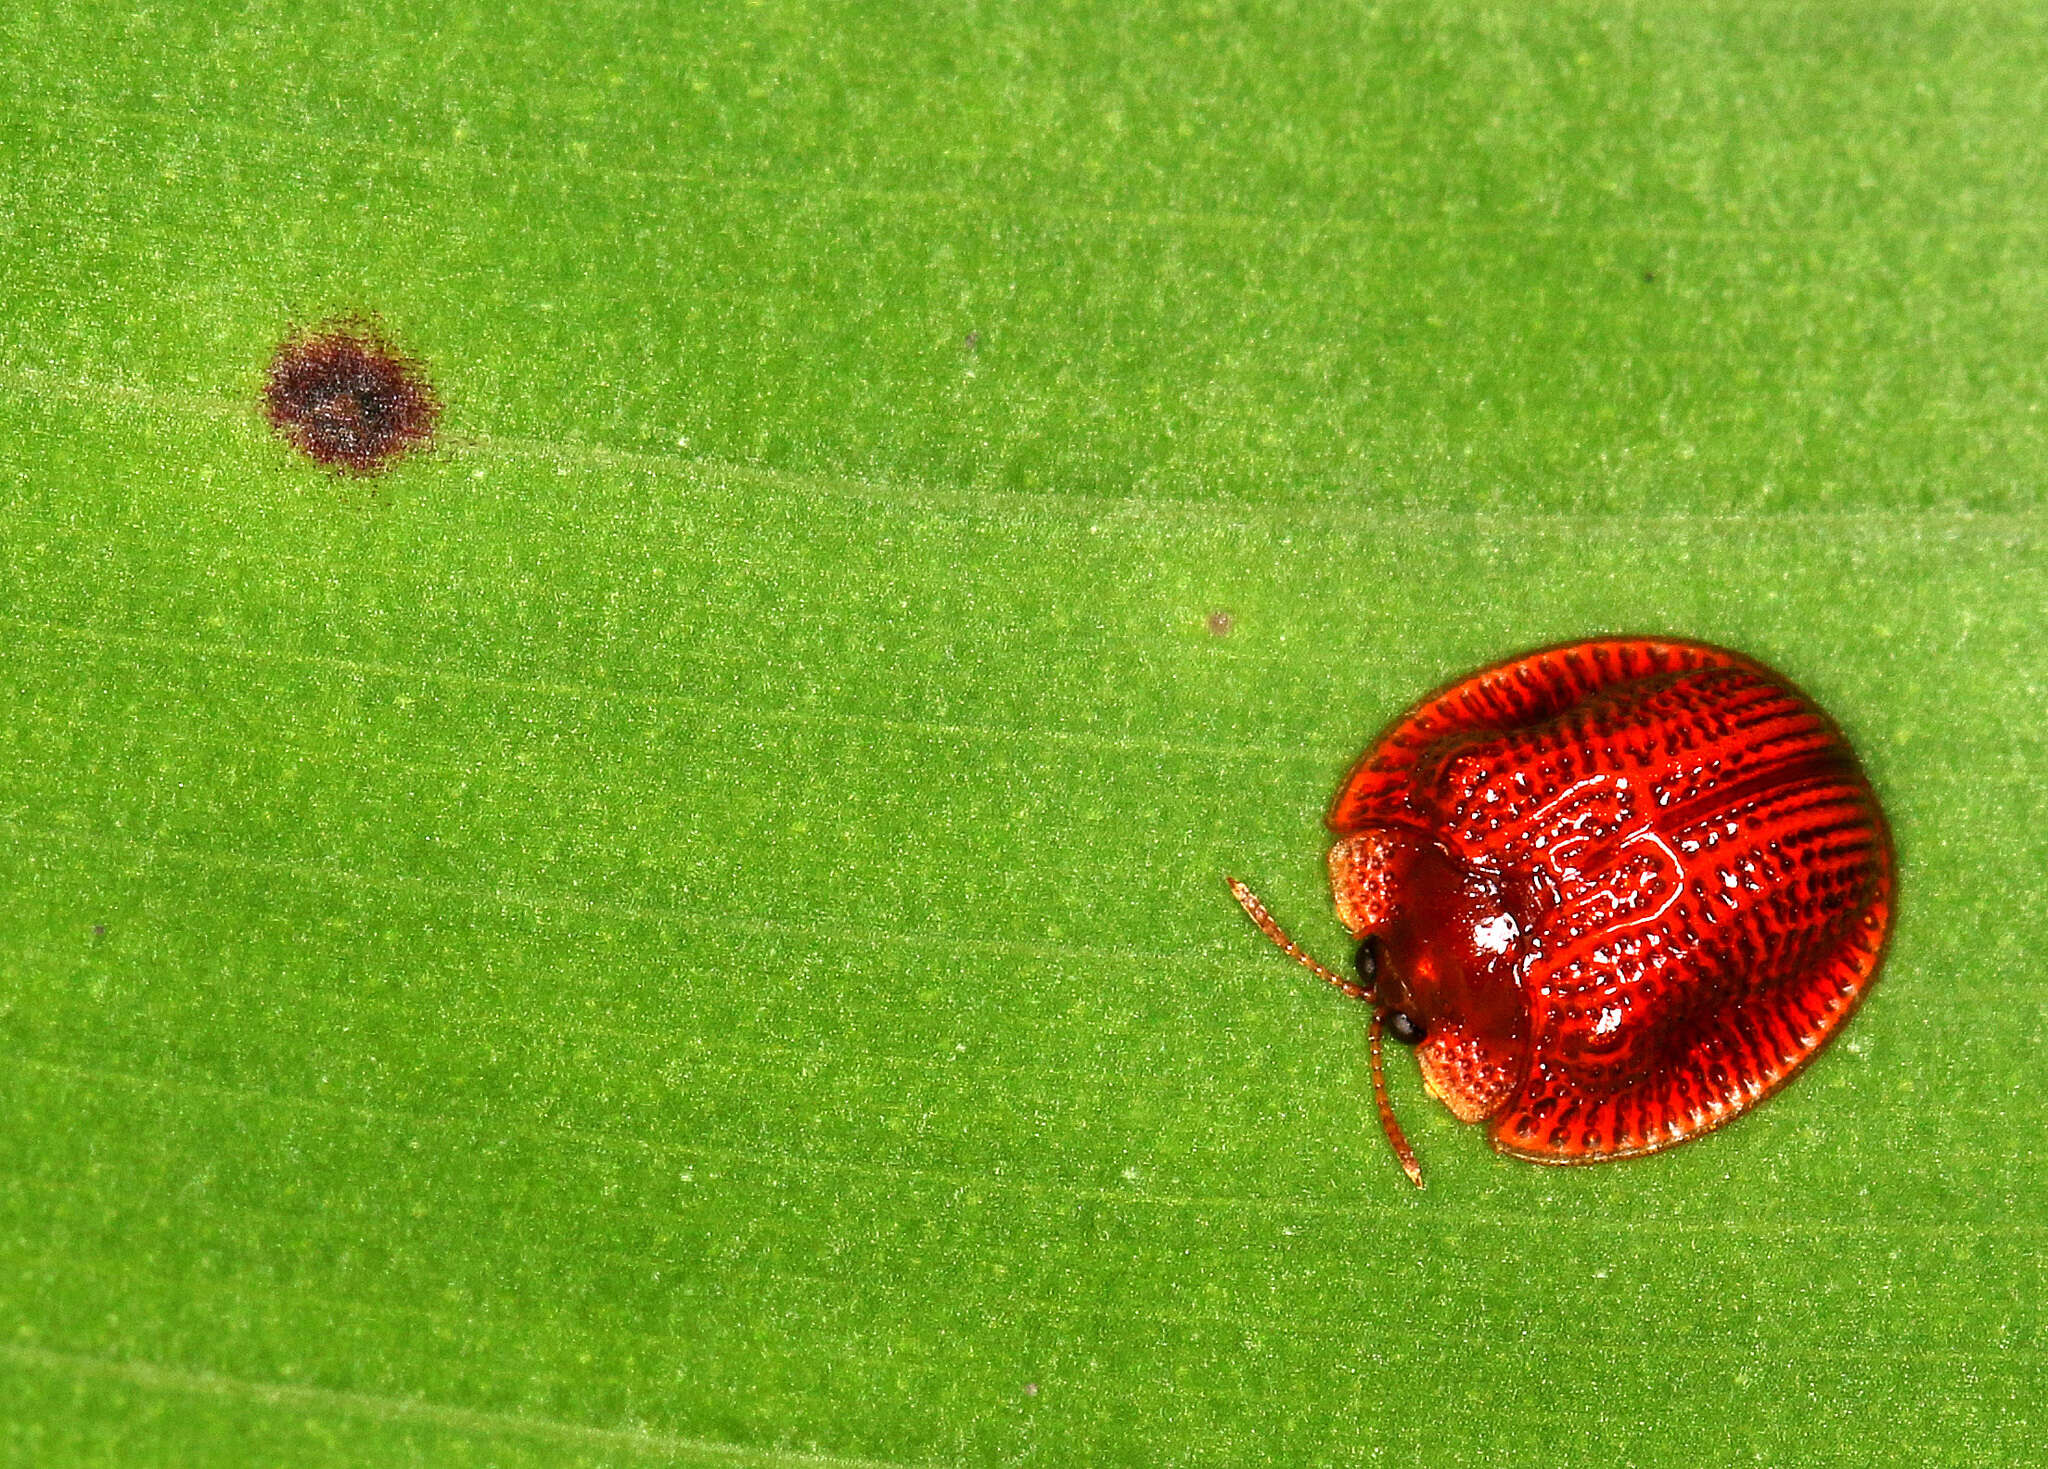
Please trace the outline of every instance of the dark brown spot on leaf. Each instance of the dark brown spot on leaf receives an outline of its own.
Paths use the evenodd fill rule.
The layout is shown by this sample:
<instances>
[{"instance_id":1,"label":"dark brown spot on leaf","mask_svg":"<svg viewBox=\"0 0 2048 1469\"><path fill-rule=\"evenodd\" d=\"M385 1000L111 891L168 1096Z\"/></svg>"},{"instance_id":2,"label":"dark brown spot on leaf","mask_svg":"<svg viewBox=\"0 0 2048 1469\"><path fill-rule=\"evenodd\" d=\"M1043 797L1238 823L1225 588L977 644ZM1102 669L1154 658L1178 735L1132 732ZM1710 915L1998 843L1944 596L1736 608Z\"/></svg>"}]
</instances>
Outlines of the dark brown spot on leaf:
<instances>
[{"instance_id":1,"label":"dark brown spot on leaf","mask_svg":"<svg viewBox=\"0 0 2048 1469\"><path fill-rule=\"evenodd\" d=\"M394 348L372 318L350 315L295 333L279 345L270 365L262 393L265 415L277 433L313 461L338 473L369 476L381 473L401 456L430 446L442 407L419 364Z\"/></svg>"},{"instance_id":2,"label":"dark brown spot on leaf","mask_svg":"<svg viewBox=\"0 0 2048 1469\"><path fill-rule=\"evenodd\" d=\"M1211 635L1218 638L1228 637L1234 626L1234 619L1229 612L1220 610L1210 612L1206 620L1206 628Z\"/></svg>"}]
</instances>

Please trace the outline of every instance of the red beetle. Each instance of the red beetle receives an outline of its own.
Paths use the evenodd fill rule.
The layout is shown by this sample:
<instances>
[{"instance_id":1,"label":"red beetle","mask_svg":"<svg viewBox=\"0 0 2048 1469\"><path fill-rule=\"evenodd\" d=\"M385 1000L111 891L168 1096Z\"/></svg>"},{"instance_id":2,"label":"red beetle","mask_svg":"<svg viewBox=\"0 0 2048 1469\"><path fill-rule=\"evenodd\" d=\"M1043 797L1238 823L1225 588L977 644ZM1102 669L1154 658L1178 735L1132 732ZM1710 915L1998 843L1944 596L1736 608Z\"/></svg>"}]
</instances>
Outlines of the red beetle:
<instances>
[{"instance_id":1,"label":"red beetle","mask_svg":"<svg viewBox=\"0 0 2048 1469\"><path fill-rule=\"evenodd\" d=\"M1230 890L1267 937L1340 990L1373 1006L1370 1046L1375 1097L1386 1135L1417 1186L1422 1174L1385 1098L1381 1029L1416 1047L1425 1086L1463 1122L1485 1121L1497 1150L1543 1163L1586 1163L1658 1151L1716 1128L1778 1089L1840 1029L1878 971L1892 916L1895 868L1884 814L1851 749L1829 718L1787 680L1740 654L1692 642L1615 638L1547 648L1484 670L1416 704L1363 755L1339 789L1326 821L1337 838L1328 858L1338 914L1358 942L1356 982L1330 971L1295 946L1242 882Z\"/></svg>"}]
</instances>

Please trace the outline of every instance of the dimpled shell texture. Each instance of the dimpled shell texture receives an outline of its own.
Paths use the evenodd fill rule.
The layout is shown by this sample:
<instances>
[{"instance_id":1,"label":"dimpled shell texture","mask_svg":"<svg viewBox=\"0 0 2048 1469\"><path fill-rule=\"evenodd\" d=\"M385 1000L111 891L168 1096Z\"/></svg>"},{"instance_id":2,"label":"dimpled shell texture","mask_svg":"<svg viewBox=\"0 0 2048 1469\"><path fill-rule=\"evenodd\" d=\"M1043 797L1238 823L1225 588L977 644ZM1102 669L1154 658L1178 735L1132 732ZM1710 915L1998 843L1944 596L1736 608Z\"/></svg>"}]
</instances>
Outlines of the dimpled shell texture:
<instances>
[{"instance_id":1,"label":"dimpled shell texture","mask_svg":"<svg viewBox=\"0 0 2048 1469\"><path fill-rule=\"evenodd\" d=\"M1520 972L1529 1010L1527 1074L1488 1121L1496 1148L1549 1163L1592 1162L1667 1148L1726 1122L1778 1088L1841 1027L1872 980L1881 959L1893 910L1894 861L1883 813L1849 746L1829 719L1788 681L1735 652L1686 642L1617 638L1545 649L1480 672L1419 704L1387 730L1342 785L1327 820L1340 839L1380 826L1433 836L1457 861L1498 876L1521 910Z\"/></svg>"}]
</instances>

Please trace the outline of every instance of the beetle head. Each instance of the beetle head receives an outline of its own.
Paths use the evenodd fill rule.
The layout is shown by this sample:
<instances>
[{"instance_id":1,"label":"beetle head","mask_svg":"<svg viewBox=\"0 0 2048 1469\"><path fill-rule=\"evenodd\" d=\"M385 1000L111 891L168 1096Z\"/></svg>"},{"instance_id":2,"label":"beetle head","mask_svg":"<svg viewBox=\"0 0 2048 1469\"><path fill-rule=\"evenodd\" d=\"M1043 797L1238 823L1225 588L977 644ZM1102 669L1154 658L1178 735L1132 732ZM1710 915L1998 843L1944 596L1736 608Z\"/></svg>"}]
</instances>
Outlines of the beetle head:
<instances>
[{"instance_id":1,"label":"beetle head","mask_svg":"<svg viewBox=\"0 0 2048 1469\"><path fill-rule=\"evenodd\" d=\"M1396 1040L1413 1040L1426 1086L1462 1121L1477 1122L1497 1111L1518 1089L1526 1069L1528 1014L1519 965L1522 928L1496 878L1461 864L1434 841L1399 827L1371 827L1346 838L1331 849L1329 862L1339 916L1360 943L1361 978L1369 955L1373 974L1365 982Z\"/></svg>"}]
</instances>

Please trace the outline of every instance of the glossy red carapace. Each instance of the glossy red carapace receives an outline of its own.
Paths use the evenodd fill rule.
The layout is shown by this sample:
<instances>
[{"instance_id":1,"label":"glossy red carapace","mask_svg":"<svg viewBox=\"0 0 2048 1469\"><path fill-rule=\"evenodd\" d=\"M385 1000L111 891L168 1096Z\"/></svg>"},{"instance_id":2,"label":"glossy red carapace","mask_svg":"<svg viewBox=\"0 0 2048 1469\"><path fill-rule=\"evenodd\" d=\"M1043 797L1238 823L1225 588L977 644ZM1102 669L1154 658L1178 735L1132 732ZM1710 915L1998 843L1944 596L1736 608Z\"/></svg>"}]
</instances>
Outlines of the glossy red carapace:
<instances>
[{"instance_id":1,"label":"glossy red carapace","mask_svg":"<svg viewBox=\"0 0 2048 1469\"><path fill-rule=\"evenodd\" d=\"M1339 916L1359 943L1357 981L1336 975L1295 948L1242 883L1231 889L1265 933L1336 986L1372 1004L1372 1065L1382 1121L1412 1180L1421 1175L1386 1103L1379 1055L1381 1028L1415 1044L1425 1086L1461 1120L1484 1123L1500 1151L1546 1163L1585 1163L1657 1151L1718 1127L1777 1089L1841 1027L1878 970L1894 902L1894 863L1883 813L1851 749L1827 716L1785 679L1736 652L1683 641L1616 638L1548 648L1484 670L1420 702L1386 730L1343 781L1329 813L1329 865Z\"/></svg>"}]
</instances>

